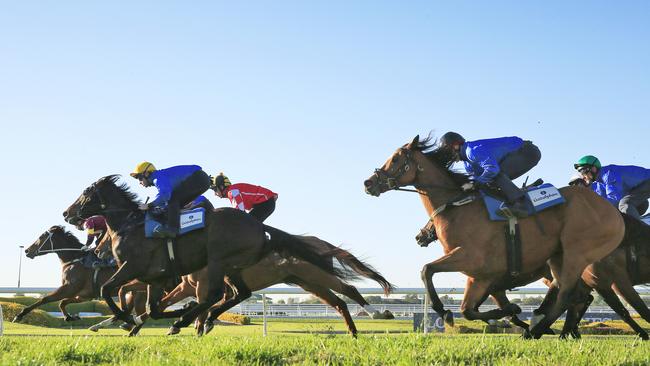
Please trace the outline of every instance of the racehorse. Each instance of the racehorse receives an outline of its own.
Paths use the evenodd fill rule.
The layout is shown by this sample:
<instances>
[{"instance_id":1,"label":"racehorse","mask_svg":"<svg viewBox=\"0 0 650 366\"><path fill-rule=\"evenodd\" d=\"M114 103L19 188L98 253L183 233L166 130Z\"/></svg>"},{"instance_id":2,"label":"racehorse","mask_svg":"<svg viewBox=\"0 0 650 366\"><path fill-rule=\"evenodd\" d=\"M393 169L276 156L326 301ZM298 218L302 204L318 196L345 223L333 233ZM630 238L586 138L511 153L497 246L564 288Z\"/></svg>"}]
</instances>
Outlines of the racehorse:
<instances>
[{"instance_id":1,"label":"racehorse","mask_svg":"<svg viewBox=\"0 0 650 366\"><path fill-rule=\"evenodd\" d=\"M243 270L241 274L243 281L248 289L255 291L280 283L296 284L319 298L342 315L351 335L356 337L357 330L345 302L335 295L333 291L343 294L358 303L375 319L391 317L392 314L381 313L373 308L360 294L355 287L344 282L338 278L307 262L291 257L285 258L272 251L258 263ZM205 292L207 277L206 268L183 277L183 282L174 290L162 299L160 306L164 308L190 296L195 296L200 299L206 296ZM343 265L350 266L358 275L375 280L381 285L386 295L390 293L393 287L384 277L367 264L362 262L348 252L347 256L340 256ZM228 292L224 299L212 307L213 316L217 317L250 296L250 292L246 294ZM326 253L338 250L346 252L319 238L302 236L302 240L310 245L320 252ZM214 319L207 319L207 325L203 326L208 313L203 313L197 319L196 329L199 335L212 330Z\"/></svg>"},{"instance_id":2,"label":"racehorse","mask_svg":"<svg viewBox=\"0 0 650 366\"><path fill-rule=\"evenodd\" d=\"M488 221L485 205L478 200L463 206L445 209L465 193L459 188L470 180L466 175L453 172L449 169L453 161L442 149L430 150L433 146L430 137L422 141L416 136L411 142L398 149L364 184L367 193L376 196L388 191L411 185L418 191L427 212L433 221L445 254L439 259L424 266L421 275L435 311L447 321L454 315L445 309L436 292L432 279L434 272L461 272L468 276L461 312L468 319L493 319L514 314L501 310L481 313L478 307L489 293L522 285L531 278L531 272L538 271L548 263L559 290L555 300L544 318L530 329L532 337L539 338L545 331L568 307L572 293L584 269L590 264L603 258L619 245L624 235L624 223L619 213L613 206L593 192L575 187L561 188L566 203L536 214L536 218L520 219L522 266L522 274L517 278L509 279L503 223Z\"/></svg>"},{"instance_id":3,"label":"racehorse","mask_svg":"<svg viewBox=\"0 0 650 366\"><path fill-rule=\"evenodd\" d=\"M606 257L589 265L583 273L582 278L585 284L579 288L579 298L588 295L593 288L613 310L644 340L649 340L648 333L632 318L629 312L620 300L619 296L626 300L646 322L650 322L650 309L636 291L633 286L650 283L650 227L637 219L622 213L626 228L624 240L619 247ZM562 334L563 338L578 325L585 310L584 308L580 311L568 312Z\"/></svg>"},{"instance_id":4,"label":"racehorse","mask_svg":"<svg viewBox=\"0 0 650 366\"><path fill-rule=\"evenodd\" d=\"M300 238L263 224L246 213L232 208L223 208L206 212L206 228L177 237L175 254L176 268L169 266L168 246L161 239L146 239L142 224L142 213L138 208L140 203L125 184L117 185L118 175L111 175L100 179L87 188L63 214L66 220L73 224L94 215L103 215L106 219L112 241L114 254L120 266L117 271L101 288L102 296L117 319L131 323L135 320L117 306L109 294L117 288L136 278L148 284L148 313L152 318L182 316L171 326L170 335L193 322L196 317L224 296L224 277L228 275L233 285L244 294L247 290L241 278L240 270L253 265L270 252L276 250L284 255L298 257L344 280L352 276L345 271L331 266L331 260L304 244ZM182 275L191 273L207 266L208 275L207 297L197 305L187 310L161 313L158 304L163 294L163 287L175 274Z\"/></svg>"},{"instance_id":5,"label":"racehorse","mask_svg":"<svg viewBox=\"0 0 650 366\"><path fill-rule=\"evenodd\" d=\"M77 315L70 315L65 308L68 304L88 301L98 297L99 293L99 286L113 275L117 269L106 267L92 269L85 266L82 259L89 253L81 250L83 245L76 236L66 230L61 226L53 226L46 231L32 244L25 250L26 256L31 259L41 255L56 253L62 263L62 285L53 292L43 297L33 304L26 307L12 320L19 323L25 315L41 305L60 300L59 307L64 316L65 321L75 321L81 318ZM144 293L134 293L130 301L120 302L127 308L136 307L136 311L144 311L145 303Z\"/></svg>"}]
</instances>

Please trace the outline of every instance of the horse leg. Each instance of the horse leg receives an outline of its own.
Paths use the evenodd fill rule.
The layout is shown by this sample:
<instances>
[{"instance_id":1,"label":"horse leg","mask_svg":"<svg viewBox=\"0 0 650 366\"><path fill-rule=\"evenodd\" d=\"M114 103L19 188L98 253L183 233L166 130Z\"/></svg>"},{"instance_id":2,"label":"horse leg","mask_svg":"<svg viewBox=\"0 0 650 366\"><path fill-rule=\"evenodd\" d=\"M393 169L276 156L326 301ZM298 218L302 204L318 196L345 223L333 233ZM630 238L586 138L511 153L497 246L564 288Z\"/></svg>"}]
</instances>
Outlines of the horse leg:
<instances>
[{"instance_id":1,"label":"horse leg","mask_svg":"<svg viewBox=\"0 0 650 366\"><path fill-rule=\"evenodd\" d=\"M446 324L453 327L454 326L453 313L449 310L445 310L442 302L438 296L433 283L433 274L440 272L460 272L466 268L462 266L466 260L465 252L461 247L457 247L444 256L436 260L425 265L421 272L421 278L425 284L429 298L430 298L433 310L444 320Z\"/></svg>"},{"instance_id":2,"label":"horse leg","mask_svg":"<svg viewBox=\"0 0 650 366\"><path fill-rule=\"evenodd\" d=\"M349 332L356 339L358 331L349 311L346 303L327 288L313 284L300 283L296 283L305 290L315 295L328 305L335 309L344 319Z\"/></svg>"},{"instance_id":3,"label":"horse leg","mask_svg":"<svg viewBox=\"0 0 650 366\"><path fill-rule=\"evenodd\" d=\"M23 318L25 316L34 309L44 304L45 304L65 299L66 298L72 298L75 294L79 292L77 286L74 287L67 284L60 287L53 292L43 297L33 304L26 307L13 319L13 322L20 322Z\"/></svg>"},{"instance_id":4,"label":"horse leg","mask_svg":"<svg viewBox=\"0 0 650 366\"><path fill-rule=\"evenodd\" d=\"M131 293L131 302L137 316L136 318L140 324L133 326L131 324L125 323L120 326L123 330L130 331L129 336L133 336L137 335L144 324L148 317L146 313L147 294L141 291L132 290Z\"/></svg>"},{"instance_id":5,"label":"horse leg","mask_svg":"<svg viewBox=\"0 0 650 366\"><path fill-rule=\"evenodd\" d=\"M561 266L559 266L559 257L554 257L549 260L554 275L559 273L557 284L559 287L557 298L545 317L534 326L530 330L533 337L537 339L541 337L545 332L566 310L571 303L571 296L577 285L581 275L588 264L583 261L579 261L571 262L572 258L579 258L579 256L564 252L561 262Z\"/></svg>"},{"instance_id":6,"label":"horse leg","mask_svg":"<svg viewBox=\"0 0 650 366\"><path fill-rule=\"evenodd\" d=\"M138 271L139 269L127 261L126 260L118 269L108 281L101 286L101 296L114 314L114 319L118 319L128 323L133 324L133 320L129 313L123 311L114 301L111 295L122 286L126 284L133 279L137 277Z\"/></svg>"},{"instance_id":7,"label":"horse leg","mask_svg":"<svg viewBox=\"0 0 650 366\"><path fill-rule=\"evenodd\" d=\"M226 299L217 307L212 307L209 311L207 318L204 325L204 334L206 334L213 329L213 323L221 314L250 297L252 293L250 289L243 281L240 275L229 275L230 285L235 295Z\"/></svg>"},{"instance_id":8,"label":"horse leg","mask_svg":"<svg viewBox=\"0 0 650 366\"><path fill-rule=\"evenodd\" d=\"M614 282L613 289L626 300L628 304L634 308L637 312L646 322L650 321L650 311L645 303L633 287L633 285L628 276L618 276ZM627 321L623 315L624 314L619 313L623 318L637 333L643 340L649 340L648 333L644 330L629 316L629 312L623 306L623 309L631 321L632 322ZM617 301L618 297L616 297Z\"/></svg>"},{"instance_id":9,"label":"horse leg","mask_svg":"<svg viewBox=\"0 0 650 366\"><path fill-rule=\"evenodd\" d=\"M338 282L337 287L327 286L328 288L341 294L347 297L361 305L367 314L373 319L385 319L387 315L379 311L365 300L358 291L356 287L343 282L334 276L331 276ZM387 310L388 314L392 316L392 314Z\"/></svg>"},{"instance_id":10,"label":"horse leg","mask_svg":"<svg viewBox=\"0 0 650 366\"><path fill-rule=\"evenodd\" d=\"M500 319L506 316L515 315L516 308L508 307L505 309L496 309L484 312L479 312L479 306L484 302L487 297L490 286L493 282L492 280L479 280L468 276L463 300L461 304L461 312L466 319L471 320L481 320L486 321Z\"/></svg>"},{"instance_id":11,"label":"horse leg","mask_svg":"<svg viewBox=\"0 0 650 366\"><path fill-rule=\"evenodd\" d=\"M616 294L612 288L608 288L603 286L603 288L597 288L597 292L603 297L603 299L622 319L624 321L644 340L648 340L648 334L631 316L629 312Z\"/></svg>"},{"instance_id":12,"label":"horse leg","mask_svg":"<svg viewBox=\"0 0 650 366\"><path fill-rule=\"evenodd\" d=\"M78 315L72 316L67 312L66 307L68 305L74 303L79 303L84 301L85 300L81 298L77 296L77 297L72 298L68 298L61 300L59 304L59 308L64 316L64 320L67 322L73 321L77 321L81 319Z\"/></svg>"},{"instance_id":13,"label":"horse leg","mask_svg":"<svg viewBox=\"0 0 650 366\"><path fill-rule=\"evenodd\" d=\"M581 337L579 330L579 323L593 300L593 296L590 295L592 289L586 285L587 284L580 280L578 285L577 285L573 295L573 300L567 310L567 313L564 325L560 335L560 339L567 339L570 334L575 339L580 339Z\"/></svg>"},{"instance_id":14,"label":"horse leg","mask_svg":"<svg viewBox=\"0 0 650 366\"><path fill-rule=\"evenodd\" d=\"M523 329L524 333L529 333L529 325L525 322L517 317L516 313L517 314L521 313L521 308L515 304L511 303L507 297L505 291L498 291L490 294L497 304L501 309L506 309L516 315L511 315L511 321L517 326Z\"/></svg>"},{"instance_id":15,"label":"horse leg","mask_svg":"<svg viewBox=\"0 0 650 366\"><path fill-rule=\"evenodd\" d=\"M180 332L180 328L186 327L194 321L198 315L207 310L220 299L223 297L224 291L224 283L223 279L225 274L220 261L210 258L208 261L208 290L206 298L204 302L199 302L199 304L189 309L187 309L180 319L173 323L169 330L168 335L176 334Z\"/></svg>"}]
</instances>

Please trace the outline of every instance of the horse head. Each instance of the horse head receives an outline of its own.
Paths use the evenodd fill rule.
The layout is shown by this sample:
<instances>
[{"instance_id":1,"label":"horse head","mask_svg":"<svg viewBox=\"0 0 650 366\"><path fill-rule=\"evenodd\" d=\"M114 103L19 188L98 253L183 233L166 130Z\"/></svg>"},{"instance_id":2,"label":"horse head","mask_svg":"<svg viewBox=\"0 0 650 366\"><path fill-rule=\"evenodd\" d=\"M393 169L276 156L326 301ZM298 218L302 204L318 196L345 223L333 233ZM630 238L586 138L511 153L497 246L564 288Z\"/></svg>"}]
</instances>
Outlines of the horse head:
<instances>
[{"instance_id":1,"label":"horse head","mask_svg":"<svg viewBox=\"0 0 650 366\"><path fill-rule=\"evenodd\" d=\"M86 219L95 215L102 215L106 216L106 213L112 211L121 211L123 212L136 209L138 204L135 195L123 184L119 186L116 183L120 176L118 175L110 175L100 179L84 190L77 200L64 211L63 215L66 222L78 226Z\"/></svg>"},{"instance_id":2,"label":"horse head","mask_svg":"<svg viewBox=\"0 0 650 366\"><path fill-rule=\"evenodd\" d=\"M61 226L53 226L39 236L40 237L25 250L26 256L31 259L44 254L53 253L72 251L80 251L82 245L76 237L67 231Z\"/></svg>"},{"instance_id":3,"label":"horse head","mask_svg":"<svg viewBox=\"0 0 650 366\"><path fill-rule=\"evenodd\" d=\"M385 192L413 184L416 178L418 169L421 169L413 159L413 153L420 143L418 135L409 143L399 148L388 159L381 168L376 169L373 175L364 182L365 192L373 196L378 196Z\"/></svg>"}]
</instances>

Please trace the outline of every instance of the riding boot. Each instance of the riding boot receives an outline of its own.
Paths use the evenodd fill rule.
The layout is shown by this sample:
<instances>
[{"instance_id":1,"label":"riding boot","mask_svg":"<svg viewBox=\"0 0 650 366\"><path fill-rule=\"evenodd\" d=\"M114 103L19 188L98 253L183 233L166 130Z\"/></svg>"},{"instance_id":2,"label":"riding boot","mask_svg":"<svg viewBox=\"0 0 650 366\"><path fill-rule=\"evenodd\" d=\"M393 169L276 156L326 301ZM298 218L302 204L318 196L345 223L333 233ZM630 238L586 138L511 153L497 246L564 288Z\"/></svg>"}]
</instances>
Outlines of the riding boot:
<instances>
[{"instance_id":1,"label":"riding boot","mask_svg":"<svg viewBox=\"0 0 650 366\"><path fill-rule=\"evenodd\" d=\"M494 178L494 183L502 192L506 197L507 204L502 205L497 214L503 217L509 217L512 215L519 218L523 218L528 216L528 210L525 198L525 193L518 188L502 171Z\"/></svg>"},{"instance_id":2,"label":"riding boot","mask_svg":"<svg viewBox=\"0 0 650 366\"><path fill-rule=\"evenodd\" d=\"M178 232L179 218L179 207L178 203L169 202L167 207L166 218L166 225L160 225L153 229L153 236L160 238L175 238Z\"/></svg>"}]
</instances>

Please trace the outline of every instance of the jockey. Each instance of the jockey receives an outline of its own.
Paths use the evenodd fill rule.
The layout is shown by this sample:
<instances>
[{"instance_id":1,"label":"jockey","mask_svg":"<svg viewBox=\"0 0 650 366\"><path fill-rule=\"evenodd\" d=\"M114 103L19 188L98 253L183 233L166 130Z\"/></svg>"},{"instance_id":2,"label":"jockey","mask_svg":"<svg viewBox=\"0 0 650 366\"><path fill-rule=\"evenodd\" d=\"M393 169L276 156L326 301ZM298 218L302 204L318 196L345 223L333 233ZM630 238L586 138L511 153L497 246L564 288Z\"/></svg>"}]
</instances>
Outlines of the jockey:
<instances>
[{"instance_id":1,"label":"jockey","mask_svg":"<svg viewBox=\"0 0 650 366\"><path fill-rule=\"evenodd\" d=\"M161 225L156 227L153 231L155 236L172 238L176 236L178 232L180 207L189 203L207 190L210 186L210 177L204 172L200 166L194 165L188 165L176 166L165 169L157 170L153 164L148 162L143 162L137 165L131 176L139 180L141 185L148 187L154 186L158 189L158 193L155 199L150 203L141 205L140 209L145 211L151 209L155 211L162 212L166 211L167 215L167 225Z\"/></svg>"},{"instance_id":2,"label":"jockey","mask_svg":"<svg viewBox=\"0 0 650 366\"><path fill-rule=\"evenodd\" d=\"M537 165L541 157L540 150L530 141L525 141L518 137L506 137L473 141L467 141L459 134L452 132L448 132L440 138L441 149L447 149L451 154L453 162L463 161L467 172L472 176L474 181L480 184L489 184L498 187L505 196L507 205L500 208L499 216L508 216L508 210L517 217L526 217L528 213L527 205L524 192L511 181L521 176ZM467 183L462 189L469 190L474 188L474 183Z\"/></svg>"},{"instance_id":3,"label":"jockey","mask_svg":"<svg viewBox=\"0 0 650 366\"><path fill-rule=\"evenodd\" d=\"M261 222L262 222L274 212L278 195L270 190L263 187L244 183L231 184L230 180L222 173L212 179L212 186L210 187L218 197L223 198L227 197L235 207L243 211L247 211Z\"/></svg>"},{"instance_id":4,"label":"jockey","mask_svg":"<svg viewBox=\"0 0 650 366\"><path fill-rule=\"evenodd\" d=\"M105 217L98 215L89 218L84 221L83 226L87 233L87 240L82 250L88 250L93 243L95 243L95 245L99 244L101 240L106 232L107 228Z\"/></svg>"},{"instance_id":5,"label":"jockey","mask_svg":"<svg viewBox=\"0 0 650 366\"><path fill-rule=\"evenodd\" d=\"M578 162L574 164L574 168L580 173L587 184L598 194L607 200L622 212L641 220L641 216L648 208L648 200L650 197L650 169L646 169L638 166L626 166L612 165L602 166L598 158L592 155L588 155L581 158Z\"/></svg>"}]
</instances>

